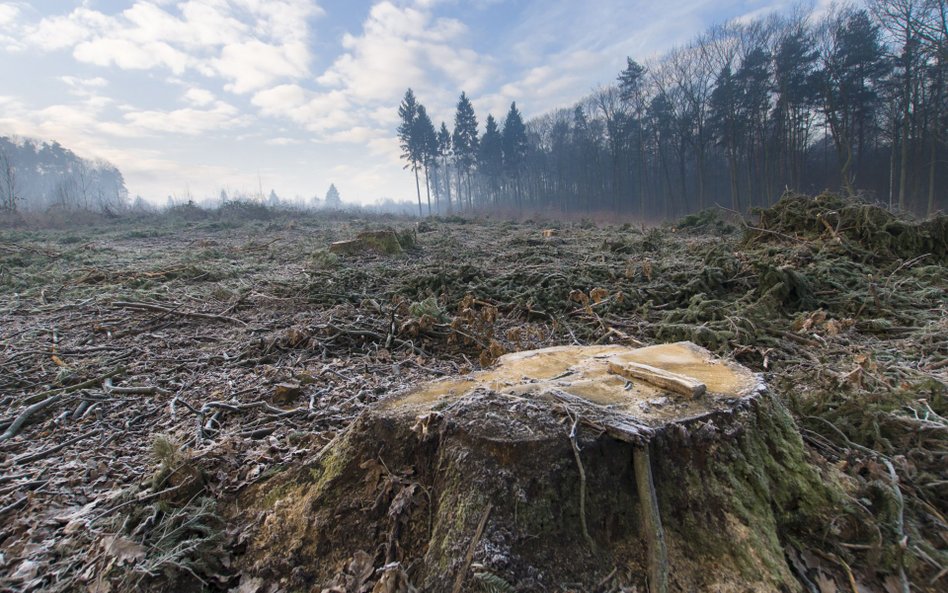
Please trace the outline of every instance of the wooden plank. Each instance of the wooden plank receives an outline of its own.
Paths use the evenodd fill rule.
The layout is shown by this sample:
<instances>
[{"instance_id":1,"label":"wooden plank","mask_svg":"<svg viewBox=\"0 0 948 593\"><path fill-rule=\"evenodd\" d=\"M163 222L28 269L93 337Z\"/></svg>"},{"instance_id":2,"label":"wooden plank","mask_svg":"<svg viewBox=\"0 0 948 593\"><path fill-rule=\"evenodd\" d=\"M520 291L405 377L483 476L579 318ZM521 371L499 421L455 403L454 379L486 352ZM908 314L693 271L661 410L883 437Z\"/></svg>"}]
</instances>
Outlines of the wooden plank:
<instances>
[{"instance_id":1,"label":"wooden plank","mask_svg":"<svg viewBox=\"0 0 948 593\"><path fill-rule=\"evenodd\" d=\"M701 397L706 391L706 385L690 377L670 372L663 369L640 363L632 362L625 362L621 363L609 362L608 366L609 372L633 380L639 380L656 387L684 395L693 398Z\"/></svg>"}]
</instances>

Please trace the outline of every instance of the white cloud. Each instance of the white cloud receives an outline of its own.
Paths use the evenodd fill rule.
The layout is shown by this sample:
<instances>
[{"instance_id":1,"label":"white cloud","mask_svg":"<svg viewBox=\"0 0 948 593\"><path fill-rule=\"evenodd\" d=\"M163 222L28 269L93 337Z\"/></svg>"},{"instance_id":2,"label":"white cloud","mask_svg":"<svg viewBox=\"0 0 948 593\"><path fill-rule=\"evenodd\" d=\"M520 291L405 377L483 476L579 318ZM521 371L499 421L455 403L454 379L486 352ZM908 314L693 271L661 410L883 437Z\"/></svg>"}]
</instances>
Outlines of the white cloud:
<instances>
[{"instance_id":1,"label":"white cloud","mask_svg":"<svg viewBox=\"0 0 948 593\"><path fill-rule=\"evenodd\" d=\"M124 114L124 118L132 128L144 131L188 135L201 135L212 131L230 128L243 125L246 120L240 117L238 109L231 105L218 100L213 107L208 109L198 109L190 107L169 111L150 110L146 111L135 111Z\"/></svg>"},{"instance_id":2,"label":"white cloud","mask_svg":"<svg viewBox=\"0 0 948 593\"><path fill-rule=\"evenodd\" d=\"M298 107L306 101L306 90L299 86L294 84L284 84L262 91L257 92L253 97L251 102L260 108L266 114L278 114Z\"/></svg>"},{"instance_id":3,"label":"white cloud","mask_svg":"<svg viewBox=\"0 0 948 593\"><path fill-rule=\"evenodd\" d=\"M23 26L22 34L27 43L46 52L71 48L76 61L103 67L112 66L126 70L148 70L164 68L177 75L191 70L207 77L218 76L228 81L227 89L236 93L243 93L262 88L281 78L298 79L308 77L311 58L307 43L310 37L309 20L323 13L321 8L310 0L190 0L182 2L162 2L139 0L121 12L109 14L81 6L66 14L47 16L37 23Z\"/></svg>"},{"instance_id":4,"label":"white cloud","mask_svg":"<svg viewBox=\"0 0 948 593\"><path fill-rule=\"evenodd\" d=\"M444 85L475 92L481 89L492 71L490 61L463 45L468 33L466 25L455 19L436 18L427 7L398 6L388 0L373 6L359 36L348 34L343 38L344 53L317 79L321 84L344 90L354 103L365 104L378 101L397 101L407 86L423 90L433 85L435 77L444 79Z\"/></svg>"},{"instance_id":5,"label":"white cloud","mask_svg":"<svg viewBox=\"0 0 948 593\"><path fill-rule=\"evenodd\" d=\"M212 61L212 67L224 77L233 81L226 88L236 93L244 93L264 87L281 78L298 79L308 75L309 51L303 42L293 42L277 45L270 44L255 39L246 41L228 44L222 50L219 58Z\"/></svg>"},{"instance_id":6,"label":"white cloud","mask_svg":"<svg viewBox=\"0 0 948 593\"><path fill-rule=\"evenodd\" d=\"M67 75L59 77L61 78L59 79L72 89L82 90L83 92L87 92L91 89L98 88L102 88L107 86L108 82L105 78L101 77L84 78Z\"/></svg>"},{"instance_id":7,"label":"white cloud","mask_svg":"<svg viewBox=\"0 0 948 593\"><path fill-rule=\"evenodd\" d=\"M202 107L212 103L215 99L215 95L206 89L196 88L189 88L184 95L184 100L193 105L198 107Z\"/></svg>"},{"instance_id":8,"label":"white cloud","mask_svg":"<svg viewBox=\"0 0 948 593\"><path fill-rule=\"evenodd\" d=\"M297 145L302 143L302 141L298 139L294 138L282 137L273 138L267 139L264 143L268 145L275 146L280 146Z\"/></svg>"},{"instance_id":9,"label":"white cloud","mask_svg":"<svg viewBox=\"0 0 948 593\"><path fill-rule=\"evenodd\" d=\"M351 128L333 133L327 139L332 142L343 142L361 144L368 144L371 140L388 138L391 134L383 130L362 126L356 126Z\"/></svg>"},{"instance_id":10,"label":"white cloud","mask_svg":"<svg viewBox=\"0 0 948 593\"><path fill-rule=\"evenodd\" d=\"M285 118L301 125L309 131L321 133L355 125L359 119L357 110L350 102L347 94L340 90L320 93L309 91L297 85L288 84L275 87L255 94L251 102L260 109L262 114L266 116Z\"/></svg>"},{"instance_id":11,"label":"white cloud","mask_svg":"<svg viewBox=\"0 0 948 593\"><path fill-rule=\"evenodd\" d=\"M19 9L17 6L10 4L4 3L0 5L0 26L7 26L13 23L17 18L19 14Z\"/></svg>"},{"instance_id":12,"label":"white cloud","mask_svg":"<svg viewBox=\"0 0 948 593\"><path fill-rule=\"evenodd\" d=\"M80 43L74 48L73 55L78 61L101 66L113 65L126 70L147 70L161 66L166 67L176 74L182 74L191 63L191 58L185 53L163 42L136 42L126 39L114 38L98 38Z\"/></svg>"}]
</instances>

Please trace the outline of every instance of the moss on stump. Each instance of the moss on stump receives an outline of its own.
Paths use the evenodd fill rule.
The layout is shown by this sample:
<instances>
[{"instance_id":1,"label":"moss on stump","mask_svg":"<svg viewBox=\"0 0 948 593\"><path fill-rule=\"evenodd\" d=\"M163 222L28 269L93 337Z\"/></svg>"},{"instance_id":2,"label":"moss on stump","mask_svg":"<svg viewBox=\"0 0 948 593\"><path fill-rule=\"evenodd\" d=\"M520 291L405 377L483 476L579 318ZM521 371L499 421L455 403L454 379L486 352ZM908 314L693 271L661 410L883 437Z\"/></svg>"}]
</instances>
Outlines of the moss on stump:
<instances>
[{"instance_id":1,"label":"moss on stump","mask_svg":"<svg viewBox=\"0 0 948 593\"><path fill-rule=\"evenodd\" d=\"M719 360L689 342L636 349L614 346L563 347L505 355L492 370L429 385L390 399L367 412L307 464L291 469L244 494L239 506L257 519L242 561L244 573L291 591L359 590L356 585L385 580L394 590L457 591L508 590L591 590L620 586L658 591L666 578L668 591L801 591L783 555L786 542L818 536L838 495L833 482L808 464L798 431L787 412L746 368ZM680 377L705 389L678 389L668 383ZM662 547L646 510L657 508ZM661 370L663 378L655 382L641 368ZM643 469L651 473L653 488L642 482ZM635 365L635 379L621 369Z\"/></svg>"}]
</instances>

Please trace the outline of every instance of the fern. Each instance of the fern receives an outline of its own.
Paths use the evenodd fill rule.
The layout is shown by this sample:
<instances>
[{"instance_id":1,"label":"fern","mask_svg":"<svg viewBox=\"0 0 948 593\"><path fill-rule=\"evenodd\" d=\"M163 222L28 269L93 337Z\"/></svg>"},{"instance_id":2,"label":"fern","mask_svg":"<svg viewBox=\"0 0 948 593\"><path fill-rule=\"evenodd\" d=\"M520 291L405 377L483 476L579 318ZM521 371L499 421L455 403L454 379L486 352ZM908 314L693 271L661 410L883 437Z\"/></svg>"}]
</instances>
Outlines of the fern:
<instances>
[{"instance_id":1,"label":"fern","mask_svg":"<svg viewBox=\"0 0 948 593\"><path fill-rule=\"evenodd\" d=\"M479 583L480 589L483 593L514 593L515 589L513 586L501 577L489 572L479 572L474 574Z\"/></svg>"}]
</instances>

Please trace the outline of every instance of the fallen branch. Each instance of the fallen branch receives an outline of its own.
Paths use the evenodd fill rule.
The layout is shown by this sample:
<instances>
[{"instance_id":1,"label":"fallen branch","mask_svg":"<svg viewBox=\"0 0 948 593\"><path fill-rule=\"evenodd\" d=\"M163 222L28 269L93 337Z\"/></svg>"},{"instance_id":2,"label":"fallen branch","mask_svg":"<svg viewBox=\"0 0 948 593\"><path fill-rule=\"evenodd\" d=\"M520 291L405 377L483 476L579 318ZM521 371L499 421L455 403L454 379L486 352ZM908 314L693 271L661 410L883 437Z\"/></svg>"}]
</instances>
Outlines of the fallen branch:
<instances>
[{"instance_id":1,"label":"fallen branch","mask_svg":"<svg viewBox=\"0 0 948 593\"><path fill-rule=\"evenodd\" d=\"M648 444L633 448L633 456L634 472L640 507L640 511L646 539L649 557L648 562L648 587L650 593L666 593L668 588L668 564L667 553L650 463Z\"/></svg>"},{"instance_id":2,"label":"fallen branch","mask_svg":"<svg viewBox=\"0 0 948 593\"><path fill-rule=\"evenodd\" d=\"M237 318L221 315L202 313L190 311L181 311L149 303L137 302L117 301L113 303L113 307L134 310L140 310L158 312L165 314L173 314L186 317L222 321L237 323L247 327L247 323Z\"/></svg>"},{"instance_id":3,"label":"fallen branch","mask_svg":"<svg viewBox=\"0 0 948 593\"><path fill-rule=\"evenodd\" d=\"M465 577L471 565L476 547L480 539L492 508L492 504L488 503L481 517L457 576L451 593L460 593L464 583Z\"/></svg>"},{"instance_id":4,"label":"fallen branch","mask_svg":"<svg viewBox=\"0 0 948 593\"><path fill-rule=\"evenodd\" d=\"M16 465L21 465L45 458L73 444L99 434L102 430L98 428L68 440L58 445L42 450L38 452L24 455L15 458L11 461Z\"/></svg>"},{"instance_id":5,"label":"fallen branch","mask_svg":"<svg viewBox=\"0 0 948 593\"><path fill-rule=\"evenodd\" d=\"M110 377L103 382L103 388L106 393L111 394L139 394L152 395L156 394L165 395L170 395L172 392L156 386L120 386L122 387L113 386Z\"/></svg>"},{"instance_id":6,"label":"fallen branch","mask_svg":"<svg viewBox=\"0 0 948 593\"><path fill-rule=\"evenodd\" d=\"M24 405L28 405L54 394L61 393L67 394L82 389L100 386L106 380L124 373L125 371L124 367L117 367L117 368L105 374L83 382L65 387L53 389L26 397L23 401Z\"/></svg>"},{"instance_id":7,"label":"fallen branch","mask_svg":"<svg viewBox=\"0 0 948 593\"><path fill-rule=\"evenodd\" d=\"M54 405L64 398L66 393L58 393L30 406L23 410L0 437L0 442L6 441L18 434L32 415Z\"/></svg>"},{"instance_id":8,"label":"fallen branch","mask_svg":"<svg viewBox=\"0 0 948 593\"><path fill-rule=\"evenodd\" d=\"M588 545L591 552L595 552L595 544L588 530L585 505L586 499L586 488L587 482L585 469L581 459L578 441L578 431L579 415L577 414L573 419L571 429L569 434L569 438L580 477L579 509L582 534Z\"/></svg>"},{"instance_id":9,"label":"fallen branch","mask_svg":"<svg viewBox=\"0 0 948 593\"><path fill-rule=\"evenodd\" d=\"M12 510L15 510L26 504L28 497L24 496L10 504L4 507L0 508L0 517L2 517Z\"/></svg>"}]
</instances>

